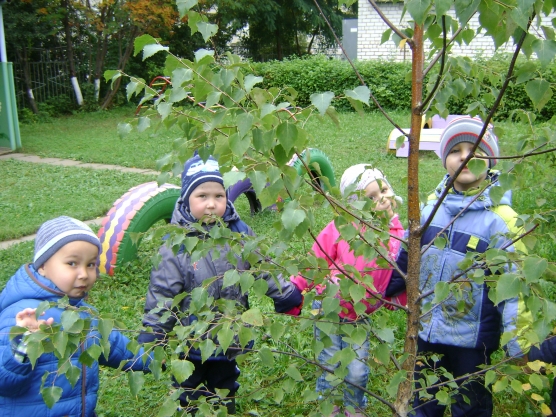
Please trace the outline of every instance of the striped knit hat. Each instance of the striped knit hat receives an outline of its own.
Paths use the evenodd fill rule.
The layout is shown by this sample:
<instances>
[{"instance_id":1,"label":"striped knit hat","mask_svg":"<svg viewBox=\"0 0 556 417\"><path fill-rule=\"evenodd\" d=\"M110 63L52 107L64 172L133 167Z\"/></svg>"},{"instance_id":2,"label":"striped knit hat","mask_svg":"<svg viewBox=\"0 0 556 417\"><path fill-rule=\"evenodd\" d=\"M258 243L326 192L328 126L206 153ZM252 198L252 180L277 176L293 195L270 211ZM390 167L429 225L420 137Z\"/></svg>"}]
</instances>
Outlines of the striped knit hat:
<instances>
[{"instance_id":1,"label":"striped knit hat","mask_svg":"<svg viewBox=\"0 0 556 417\"><path fill-rule=\"evenodd\" d=\"M479 136L484 124L480 119L464 116L453 120L449 123L441 135L440 146L441 155L444 167L446 168L446 158L452 148L457 144L463 142L469 142L474 144ZM493 126L490 123L478 146L478 148L488 156L493 157L499 157L498 139L493 130ZM497 163L497 159L488 159L488 167L491 168Z\"/></svg>"},{"instance_id":2,"label":"striped knit hat","mask_svg":"<svg viewBox=\"0 0 556 417\"><path fill-rule=\"evenodd\" d=\"M65 245L74 241L85 241L97 246L100 254L101 248L99 239L89 226L82 222L73 218L66 216L62 216L43 223L37 233L35 240L35 251L33 263L36 269L42 267L46 261Z\"/></svg>"},{"instance_id":3,"label":"striped knit hat","mask_svg":"<svg viewBox=\"0 0 556 417\"><path fill-rule=\"evenodd\" d=\"M211 156L205 161L197 154L185 162L182 177L182 185L181 194L182 204L186 206L189 210L189 198L192 192L201 184L207 182L216 182L224 186L223 177L219 170L218 162Z\"/></svg>"}]
</instances>

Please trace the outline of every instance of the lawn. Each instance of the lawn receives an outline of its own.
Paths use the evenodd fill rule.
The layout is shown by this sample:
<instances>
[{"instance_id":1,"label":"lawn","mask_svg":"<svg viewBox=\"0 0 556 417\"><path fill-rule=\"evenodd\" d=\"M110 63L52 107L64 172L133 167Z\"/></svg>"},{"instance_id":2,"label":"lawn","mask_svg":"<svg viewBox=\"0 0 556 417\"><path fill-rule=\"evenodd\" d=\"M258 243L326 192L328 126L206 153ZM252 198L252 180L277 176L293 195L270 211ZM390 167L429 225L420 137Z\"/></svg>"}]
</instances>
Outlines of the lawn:
<instances>
[{"instance_id":1,"label":"lawn","mask_svg":"<svg viewBox=\"0 0 556 417\"><path fill-rule=\"evenodd\" d=\"M1 161L2 182L0 186L0 241L33 233L44 220L64 214L87 220L101 216L109 210L113 202L132 186L155 179L144 175L78 168L59 167L10 161ZM117 124L133 117L134 108L123 108L108 112L79 114L38 124L21 126L23 152L48 157L69 158L84 161L154 169L157 160L171 150L173 138L180 134L176 130L138 133L134 132L124 138L117 136ZM405 179L407 175L406 160L397 158L386 149L386 140L391 128L381 116L372 113L362 118L356 114L340 114L340 129L327 119L310 121L306 127L313 136L311 147L318 148L329 157L338 181L344 169L355 163L370 162L383 170L399 195L406 198ZM90 302L102 312L111 313L123 322L133 335L139 328L152 257L158 245L152 242L144 242L139 249L139 258L120 269L113 277L102 276L91 293ZM242 373L238 415L265 416L272 414L280 416L308 415L312 405L301 405L295 389L281 394L259 389L268 385L268 376L281 377L288 365L286 357L277 357L272 367L264 366L256 356L251 356L241 365ZM152 376L147 375L145 387L135 399L129 393L125 376L104 368L101 372L101 391L97 410L99 417L109 417L138 415L153 416L168 392L168 381L155 381ZM33 254L33 242L26 242L0 252L0 289L22 263L29 262ZM257 346L280 347L283 342L294 346L301 352L309 352L312 336L312 329L297 330L294 319L283 318L289 329L278 342L270 338L257 341ZM260 235L272 236L279 213L268 210L251 217L246 199L242 197L236 202L242 218ZM434 153L422 152L420 164L420 189L424 196L434 189L445 171ZM496 399L496 416L524 416L528 407L526 399L518 395L505 395ZM519 213L531 212L543 192L553 205L551 190L542 191L529 187L515 193L514 203ZM520 135L527 130L525 125L502 123L510 134L500 143L503 153L511 154ZM556 260L548 233L555 231L550 228L539 233L540 248L552 261ZM404 322L400 312L381 313L388 320L394 322L398 329L396 335L399 341L403 338ZM382 393L388 383L376 368L376 377L371 377L370 388ZM329 207L320 207L318 213L319 228L332 218ZM300 239L288 249L303 254L311 244L307 239ZM379 403L371 401L370 415L389 415ZM404 127L408 125L409 115L405 113L393 113L394 119ZM310 373L300 369L305 379L302 383L315 386ZM274 395L285 395L279 409L273 399ZM264 309L271 309L267 302L254 300ZM403 206L400 213L405 225L406 214Z\"/></svg>"}]
</instances>

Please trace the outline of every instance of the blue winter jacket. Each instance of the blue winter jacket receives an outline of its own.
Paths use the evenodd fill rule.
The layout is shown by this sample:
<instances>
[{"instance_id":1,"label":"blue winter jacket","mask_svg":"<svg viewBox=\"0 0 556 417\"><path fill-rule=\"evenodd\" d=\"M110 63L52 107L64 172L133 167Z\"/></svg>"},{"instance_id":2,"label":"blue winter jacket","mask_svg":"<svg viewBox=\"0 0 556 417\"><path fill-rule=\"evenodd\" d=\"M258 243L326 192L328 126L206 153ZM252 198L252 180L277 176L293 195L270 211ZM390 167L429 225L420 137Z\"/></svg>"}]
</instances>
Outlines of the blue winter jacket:
<instances>
[{"instance_id":1,"label":"blue winter jacket","mask_svg":"<svg viewBox=\"0 0 556 417\"><path fill-rule=\"evenodd\" d=\"M511 239L504 234L519 231L515 224L517 215L511 207L511 193L507 192L497 206L491 201L489 188L473 202L470 202L480 193L478 189L459 194L452 188L441 205L421 239L421 248L433 243L422 255L420 275L420 289L422 293L433 290L438 282L448 282L461 272L458 265L469 251L483 253L489 248L503 248ZM486 284L476 282L472 279L464 279L461 285L462 297L456 297L452 295L422 316L419 337L425 341L467 348L477 348L498 349L502 332L508 332L523 328L528 321L524 304L518 297L496 305L488 297L488 288ZM422 210L421 217L421 225L426 221L449 179L447 174ZM510 356L521 356L528 347L526 341L515 337L505 346ZM439 247L434 244L436 236L448 225L448 229L442 234L446 239L444 247ZM517 248L524 253L525 247L520 241L504 250L512 252ZM423 300L422 305L433 302L434 293ZM489 178L494 184L497 180L497 174L490 174ZM451 221L465 208L462 214L449 226ZM485 275L491 274L487 269Z\"/></svg>"},{"instance_id":2,"label":"blue winter jacket","mask_svg":"<svg viewBox=\"0 0 556 417\"><path fill-rule=\"evenodd\" d=\"M4 416L25 417L38 416L42 417L65 416L93 416L97 400L97 393L99 386L99 364L117 368L121 361L129 361L123 368L139 371L147 368L150 361L145 354L145 362L140 356L144 354L143 350L139 351L136 358L126 347L130 340L114 329L109 336L111 349L108 359L102 355L89 367L79 363L78 358L81 352L75 353L71 360L72 365L80 369L81 375L73 388L64 375L56 375L58 360L53 353L45 353L39 357L33 370L30 362L20 363L14 358L9 337L10 329L16 325L15 315L26 308L37 308L42 301L57 302L65 295L49 280L38 273L32 265L23 265L9 281L0 295L0 414ZM40 393L41 380L47 372L45 387L56 386L62 388L62 395L59 401L49 410ZM44 319L52 317L59 324L63 310L56 307L45 311ZM100 336L97 330L92 330L83 347L84 350L93 344L99 342ZM76 307L91 307L82 299L70 299L70 304ZM81 317L87 317L88 313L81 311Z\"/></svg>"}]
</instances>

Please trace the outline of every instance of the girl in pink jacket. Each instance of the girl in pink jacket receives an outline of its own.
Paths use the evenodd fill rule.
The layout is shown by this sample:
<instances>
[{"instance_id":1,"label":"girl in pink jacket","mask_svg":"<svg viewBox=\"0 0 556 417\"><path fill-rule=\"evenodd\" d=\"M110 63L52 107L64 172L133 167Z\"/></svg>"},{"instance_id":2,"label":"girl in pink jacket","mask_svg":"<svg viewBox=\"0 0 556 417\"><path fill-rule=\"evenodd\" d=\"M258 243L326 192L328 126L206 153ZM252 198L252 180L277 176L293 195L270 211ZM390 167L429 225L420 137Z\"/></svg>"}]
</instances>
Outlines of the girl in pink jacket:
<instances>
[{"instance_id":1,"label":"girl in pink jacket","mask_svg":"<svg viewBox=\"0 0 556 417\"><path fill-rule=\"evenodd\" d=\"M405 285L399 276L397 280L391 281L393 271L392 267L385 269L384 265L379 267L376 259L367 259L362 256L355 256L348 243L340 238L340 234L332 220L321 232L312 248L315 256L325 259L330 269L328 280L339 286L340 279L346 279L338 269L348 265L356 268L362 276L372 275L374 288L367 288L366 298L360 301L366 305L365 314L361 316L357 314L352 303L348 300L341 299L339 291L336 296L340 298L341 310L339 314L340 323L351 323L355 325L384 304L388 308L393 308L392 304L384 303L384 299L404 306L406 302ZM333 364L329 362L334 354L351 345L358 355L347 367L348 372L345 377L349 384L343 384L343 407L335 406L332 416L362 416L367 400L362 389L366 388L370 368L366 365L369 349L369 338L360 346L344 341L343 336L337 331L324 333L315 325L315 339L323 342L325 346L318 356L319 363L332 372L340 363ZM403 238L404 230L395 211L400 198L395 196L393 189L379 169L373 169L369 164L358 164L347 169L341 177L340 190L344 196L358 191L375 202L375 210L385 213L389 220L389 232L392 237L388 240L388 258L391 263L396 262L402 242L394 237ZM330 374L324 371L317 381L316 391L321 395L335 394L335 385L325 378ZM306 292L314 286L299 274L291 279L300 290ZM322 294L326 288L325 283L315 286L317 294ZM313 309L320 310L322 301L316 299L313 303ZM349 198L358 198L356 193Z\"/></svg>"}]
</instances>

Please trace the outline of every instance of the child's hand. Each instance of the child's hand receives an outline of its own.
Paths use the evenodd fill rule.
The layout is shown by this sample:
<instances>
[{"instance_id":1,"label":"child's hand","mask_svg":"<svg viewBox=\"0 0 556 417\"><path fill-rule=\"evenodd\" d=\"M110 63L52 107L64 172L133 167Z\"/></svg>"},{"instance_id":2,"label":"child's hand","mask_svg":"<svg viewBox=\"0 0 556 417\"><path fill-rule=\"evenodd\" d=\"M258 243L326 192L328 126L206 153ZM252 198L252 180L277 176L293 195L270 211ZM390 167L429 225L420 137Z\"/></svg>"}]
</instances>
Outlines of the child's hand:
<instances>
[{"instance_id":1,"label":"child's hand","mask_svg":"<svg viewBox=\"0 0 556 417\"><path fill-rule=\"evenodd\" d=\"M16 326L27 328L31 332L36 332L42 324L51 325L54 321L53 317L46 320L37 320L35 313L36 309L31 308L27 308L22 311L16 314ZM41 314L44 315L44 313Z\"/></svg>"}]
</instances>

